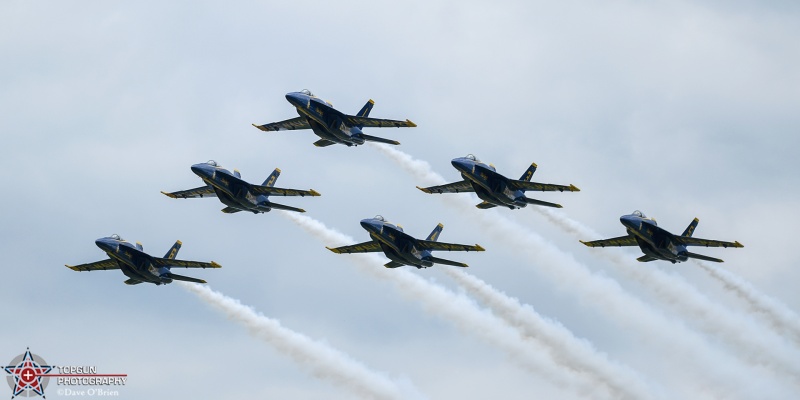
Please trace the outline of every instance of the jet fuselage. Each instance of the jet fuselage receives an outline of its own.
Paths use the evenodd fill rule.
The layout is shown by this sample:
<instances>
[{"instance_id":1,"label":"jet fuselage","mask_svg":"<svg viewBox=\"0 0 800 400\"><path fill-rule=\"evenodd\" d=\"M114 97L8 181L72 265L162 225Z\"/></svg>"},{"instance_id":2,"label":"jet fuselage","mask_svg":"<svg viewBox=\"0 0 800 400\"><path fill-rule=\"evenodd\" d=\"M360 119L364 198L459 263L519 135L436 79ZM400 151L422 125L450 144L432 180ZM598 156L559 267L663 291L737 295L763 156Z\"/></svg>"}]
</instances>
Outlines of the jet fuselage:
<instances>
[{"instance_id":1,"label":"jet fuselage","mask_svg":"<svg viewBox=\"0 0 800 400\"><path fill-rule=\"evenodd\" d=\"M286 94L286 98L296 109L298 114L307 119L313 132L322 139L344 144L348 146L360 145L365 142L361 129L355 126L350 126L345 123L346 115L332 107L330 104L317 97L308 95L301 92L292 92Z\"/></svg>"},{"instance_id":2,"label":"jet fuselage","mask_svg":"<svg viewBox=\"0 0 800 400\"><path fill-rule=\"evenodd\" d=\"M633 235L643 253L657 259L669 261L673 263L687 261L688 259L686 246L673 242L674 235L662 228L658 227L654 220L633 215L624 215L620 218L620 222L625 226L628 233Z\"/></svg>"},{"instance_id":3,"label":"jet fuselage","mask_svg":"<svg viewBox=\"0 0 800 400\"><path fill-rule=\"evenodd\" d=\"M157 267L154 263L152 257L132 243L110 237L105 237L95 240L96 245L108 255L112 260L116 261L123 273L130 278L139 281L153 283L157 285L172 283L173 279L163 276L171 271L165 267Z\"/></svg>"},{"instance_id":4,"label":"jet fuselage","mask_svg":"<svg viewBox=\"0 0 800 400\"><path fill-rule=\"evenodd\" d=\"M191 170L202 179L205 183L213 188L217 196L222 203L230 207L246 211L257 213L262 213L270 211L268 195L258 194L254 195L250 190L251 184L236 176L226 169L206 163L200 163L192 166Z\"/></svg>"},{"instance_id":5,"label":"jet fuselage","mask_svg":"<svg viewBox=\"0 0 800 400\"><path fill-rule=\"evenodd\" d=\"M372 239L379 243L384 254L393 261L406 265L415 266L419 268L425 268L433 266L431 252L427 250L421 250L416 247L416 239L413 237L403 232L402 228L390 223L373 218L368 219L363 219L360 223L363 228L368 231Z\"/></svg>"},{"instance_id":6,"label":"jet fuselage","mask_svg":"<svg viewBox=\"0 0 800 400\"><path fill-rule=\"evenodd\" d=\"M528 204L525 200L525 193L521 190L513 190L508 187L508 178L498 173L492 166L464 157L452 159L451 163L461 174L463 178L471 184L477 196L484 201L497 205L507 207L511 209L524 208Z\"/></svg>"}]
</instances>

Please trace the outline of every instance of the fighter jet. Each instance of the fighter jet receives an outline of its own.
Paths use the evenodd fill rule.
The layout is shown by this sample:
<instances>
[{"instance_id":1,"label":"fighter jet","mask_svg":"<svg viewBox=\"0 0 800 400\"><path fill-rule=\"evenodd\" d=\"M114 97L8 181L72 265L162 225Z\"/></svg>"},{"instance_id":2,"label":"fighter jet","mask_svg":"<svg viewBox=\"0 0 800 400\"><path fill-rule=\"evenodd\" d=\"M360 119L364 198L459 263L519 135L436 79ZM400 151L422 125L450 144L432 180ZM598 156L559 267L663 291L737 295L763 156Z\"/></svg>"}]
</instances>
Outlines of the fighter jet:
<instances>
[{"instance_id":1,"label":"fighter jet","mask_svg":"<svg viewBox=\"0 0 800 400\"><path fill-rule=\"evenodd\" d=\"M691 237L700 219L695 218L685 230L681 236L677 236L657 226L655 219L648 218L640 211L636 210L632 214L620 216L620 222L625 226L628 235L609 239L586 242L580 241L588 247L625 246L639 246L645 255L636 259L641 262L647 262L657 260L665 260L673 263L686 261L690 258L721 263L723 260L694 253L687 251L687 246L724 247L740 248L744 246L737 241L729 242L696 238Z\"/></svg>"},{"instance_id":2,"label":"fighter jet","mask_svg":"<svg viewBox=\"0 0 800 400\"><path fill-rule=\"evenodd\" d=\"M303 190L277 188L273 186L282 171L277 167L262 185L255 185L242 180L240 172L236 170L232 173L218 165L215 161L209 160L208 162L192 165L191 170L203 180L206 185L197 188L169 193L160 192L172 198L189 198L218 197L221 202L228 206L220 211L227 213L235 213L241 211L249 211L257 214L268 212L272 209L277 209L300 212L305 212L305 210L276 203L269 201L269 196L320 196L320 194L312 189L307 191Z\"/></svg>"},{"instance_id":3,"label":"fighter jet","mask_svg":"<svg viewBox=\"0 0 800 400\"><path fill-rule=\"evenodd\" d=\"M77 271L89 271L119 269L130 278L123 283L130 285L135 285L145 282L159 285L168 284L175 280L199 283L206 283L205 280L175 274L170 272L173 267L186 268L221 268L221 266L213 261L209 263L174 259L183 243L179 240L173 245L163 258L153 257L144 252L141 243L134 244L122 239L116 233L108 237L97 239L94 243L108 255L109 259L74 266L66 265L70 269Z\"/></svg>"},{"instance_id":4,"label":"fighter jet","mask_svg":"<svg viewBox=\"0 0 800 400\"><path fill-rule=\"evenodd\" d=\"M471 154L466 156L453 159L451 163L461 174L464 180L457 182L424 188L416 187L426 193L450 193L475 192L483 202L475 206L481 209L487 209L499 206L515 209L525 207L529 204L552 207L563 208L560 204L546 202L525 197L525 191L568 191L572 192L581 190L571 184L568 186L538 183L530 181L537 168L536 164L532 163L519 180L509 179L498 173L493 165L483 163Z\"/></svg>"},{"instance_id":5,"label":"fighter jet","mask_svg":"<svg viewBox=\"0 0 800 400\"><path fill-rule=\"evenodd\" d=\"M465 245L436 242L443 228L442 223L438 224L425 240L419 240L405 233L401 226L389 223L382 216L378 215L369 219L363 219L360 223L363 228L368 231L372 240L363 243L335 248L325 247L337 254L348 253L362 253L382 251L391 261L384 266L388 268L395 268L405 265L414 266L418 268L427 268L436 263L468 268L467 264L434 257L430 255L432 251L444 250L449 251L486 251L479 245Z\"/></svg>"},{"instance_id":6,"label":"fighter jet","mask_svg":"<svg viewBox=\"0 0 800 400\"><path fill-rule=\"evenodd\" d=\"M293 105L300 116L288 120L262 125L252 125L263 131L272 131L306 129L311 129L321 139L313 143L316 147L325 147L336 143L351 146L361 145L368 141L399 145L399 142L378 137L367 135L362 132L363 127L417 127L411 120L400 121L384 119L367 118L374 105L374 101L370 99L356 115L347 115L335 109L332 104L315 96L309 90L305 89L300 92L291 92L286 95L286 99Z\"/></svg>"}]
</instances>

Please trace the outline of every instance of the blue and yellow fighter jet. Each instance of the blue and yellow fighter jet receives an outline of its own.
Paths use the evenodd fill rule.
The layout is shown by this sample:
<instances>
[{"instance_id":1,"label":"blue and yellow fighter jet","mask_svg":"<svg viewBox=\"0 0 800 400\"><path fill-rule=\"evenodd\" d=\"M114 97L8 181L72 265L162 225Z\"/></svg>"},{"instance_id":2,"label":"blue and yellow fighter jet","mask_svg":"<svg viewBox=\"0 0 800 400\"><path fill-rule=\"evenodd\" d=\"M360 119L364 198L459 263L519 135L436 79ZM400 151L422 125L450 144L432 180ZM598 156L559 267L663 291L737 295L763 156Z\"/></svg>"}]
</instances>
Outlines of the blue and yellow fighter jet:
<instances>
[{"instance_id":1,"label":"blue and yellow fighter jet","mask_svg":"<svg viewBox=\"0 0 800 400\"><path fill-rule=\"evenodd\" d=\"M419 240L405 233L401 226L389 223L382 216L378 215L369 219L363 219L360 223L363 228L368 231L372 240L367 242L335 248L325 247L337 254L349 253L383 252L391 261L384 266L388 268L395 268L405 265L414 266L418 268L427 268L436 263L468 268L467 264L439 258L432 256L431 251L486 251L479 245L465 245L436 242L443 228L443 224L438 224L425 240Z\"/></svg>"},{"instance_id":2,"label":"blue and yellow fighter jet","mask_svg":"<svg viewBox=\"0 0 800 400\"><path fill-rule=\"evenodd\" d=\"M209 263L174 259L182 245L182 241L177 241L170 249L163 258L153 257L144 252L141 243L133 244L125 240L121 239L119 235L114 234L109 237L97 239L94 243L108 255L109 259L74 266L66 265L70 269L77 271L90 271L119 269L130 278L123 283L130 285L134 285L145 282L159 285L168 284L175 280L199 283L206 283L205 280L175 274L171 272L171 268L221 268L221 266L213 261Z\"/></svg>"},{"instance_id":3,"label":"blue and yellow fighter jet","mask_svg":"<svg viewBox=\"0 0 800 400\"><path fill-rule=\"evenodd\" d=\"M286 99L293 105L300 116L288 120L262 125L252 125L263 131L270 131L310 129L321 139L313 143L316 147L325 147L337 143L349 146L355 146L363 144L368 141L399 145L399 142L378 137L367 135L362 132L363 127L417 127L414 123L407 119L404 121L370 118L368 116L374 105L374 101L370 99L356 115L347 115L333 108L332 104L315 96L309 91L305 89L300 92L293 92L286 94Z\"/></svg>"},{"instance_id":4,"label":"blue and yellow fighter jet","mask_svg":"<svg viewBox=\"0 0 800 400\"><path fill-rule=\"evenodd\" d=\"M262 185L255 185L242 180L240 172L236 170L232 173L218 165L215 161L209 160L208 162L193 165L190 169L207 184L197 188L169 193L161 191L164 194L172 198L191 198L216 197L228 207L220 210L225 213L235 213L241 211L249 211L257 214L268 212L272 209L276 209L299 212L305 212L305 210L276 203L269 201L269 196L321 196L314 189L304 190L277 188L273 186L282 171L277 167Z\"/></svg>"},{"instance_id":5,"label":"blue and yellow fighter jet","mask_svg":"<svg viewBox=\"0 0 800 400\"><path fill-rule=\"evenodd\" d=\"M519 180L510 179L498 173L493 165L483 163L471 154L466 156L453 159L451 163L461 174L464 180L452 183L424 188L416 187L426 193L450 193L475 192L483 202L475 206L481 209L487 209L499 206L514 209L525 207L529 204L552 207L563 208L560 204L546 202L525 197L525 191L557 191L561 192L568 191L572 192L581 190L572 184L568 186L538 183L530 181L537 168L536 164L532 163Z\"/></svg>"},{"instance_id":6,"label":"blue and yellow fighter jet","mask_svg":"<svg viewBox=\"0 0 800 400\"><path fill-rule=\"evenodd\" d=\"M687 251L687 246L724 247L743 248L742 244L737 241L729 242L696 238L691 237L699 221L696 217L685 230L681 236L677 236L657 226L655 219L648 218L640 211L636 210L632 214L620 216L620 222L625 226L628 235L609 239L586 242L580 241L588 247L634 246L638 245L645 255L636 259L641 262L647 262L657 260L665 260L673 263L686 261L690 258L721 263L723 260L694 253Z\"/></svg>"}]
</instances>

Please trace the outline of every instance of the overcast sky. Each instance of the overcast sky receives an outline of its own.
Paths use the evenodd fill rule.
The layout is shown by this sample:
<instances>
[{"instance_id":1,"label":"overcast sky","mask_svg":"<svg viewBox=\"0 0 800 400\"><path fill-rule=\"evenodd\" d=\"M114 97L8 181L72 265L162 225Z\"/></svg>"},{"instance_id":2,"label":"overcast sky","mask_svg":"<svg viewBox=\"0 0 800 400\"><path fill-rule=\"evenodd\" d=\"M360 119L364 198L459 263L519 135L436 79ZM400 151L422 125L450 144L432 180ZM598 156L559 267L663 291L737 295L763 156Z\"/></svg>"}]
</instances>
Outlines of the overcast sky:
<instances>
[{"instance_id":1,"label":"overcast sky","mask_svg":"<svg viewBox=\"0 0 800 400\"><path fill-rule=\"evenodd\" d=\"M317 376L179 286L126 285L120 271L78 273L63 267L105 258L93 240L116 233L160 257L179 238L183 243L180 258L221 263L223 269L187 273L297 332L324 343L431 398L508 399L592 397L530 369L502 347L438 312L430 303L389 280L364 273L351 256L329 253L326 245L280 213L227 215L216 199L173 200L158 193L198 187L201 182L188 167L212 159L258 184L277 166L283 171L275 186L318 190L322 197L280 199L282 203L304 208L306 215L362 242L368 239L358 220L380 214L422 238L439 222L445 224L440 241L483 245L487 252L445 255L470 264L469 272L563 326L614 363L633 372L658 397L764 394L768 399L797 396L800 364L778 367L744 350L714 316L702 320L686 313L700 303L757 334L746 339L787 355L798 353L798 341L772 329L769 321L694 263L635 263L639 249L590 249L534 208L490 211L458 208L456 195L427 195L414 188L425 184L373 146L316 148L311 131L262 132L250 126L296 117L284 94L307 88L345 112L356 113L368 99L374 99L373 118L410 119L419 125L411 129L365 129L365 133L401 141L397 149L426 162L449 182L460 179L449 160L471 152L514 179L536 161L535 181L579 186L581 192L533 194L529 196L565 205L556 215L589 227L604 239L625 234L618 217L639 208L673 233L680 233L695 216L701 220L694 236L744 243L744 249L700 249L696 252L726 260L721 266L793 310L800 310L797 243L800 131L800 8L793 2L575 2L508 1L170 2L37 2L12 0L0 3L0 131L5 172L0 177L0 253L3 257L0 363L8 362L28 347L54 365L96 365L101 373L129 373L121 398L359 398L355 392ZM485 215L508 219L547 241L529 247L521 235L492 228ZM467 296L441 267L419 270L405 266L407 272ZM640 304L654 322L648 326L601 302L603 298ZM683 308L665 281L702 297ZM706 393L684 377L684 368L710 383ZM656 326L675 327L675 341L650 334ZM609 253L630 261L624 268L608 260ZM703 357L725 366L704 371ZM702 346L709 354L691 357Z\"/></svg>"}]
</instances>

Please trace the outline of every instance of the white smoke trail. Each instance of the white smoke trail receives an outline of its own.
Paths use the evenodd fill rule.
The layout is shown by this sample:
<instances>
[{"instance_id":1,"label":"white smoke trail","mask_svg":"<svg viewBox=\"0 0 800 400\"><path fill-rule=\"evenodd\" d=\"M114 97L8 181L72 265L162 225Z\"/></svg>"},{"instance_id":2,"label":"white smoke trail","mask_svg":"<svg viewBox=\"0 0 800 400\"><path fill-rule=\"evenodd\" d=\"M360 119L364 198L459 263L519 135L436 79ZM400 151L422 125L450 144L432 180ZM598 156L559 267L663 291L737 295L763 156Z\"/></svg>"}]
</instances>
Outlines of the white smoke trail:
<instances>
[{"instance_id":1,"label":"white smoke trail","mask_svg":"<svg viewBox=\"0 0 800 400\"><path fill-rule=\"evenodd\" d=\"M758 366L750 364L747 371L728 354L721 351L695 332L688 329L684 324L671 320L639 299L624 291L617 282L607 277L595 274L585 266L576 261L572 255L562 252L553 244L528 229L492 210L485 210L476 213L474 207L466 197L453 195L447 197L466 214L474 216L491 235L502 238L510 247L528 252L537 262L537 271L546 275L565 291L580 293L587 300L585 304L593 306L630 330L640 331L649 341L657 342L652 348L670 349L662 354L661 360L672 364L671 373L682 376L675 387L685 390L695 398L700 394L713 397L734 398L746 398L765 396L764 390L773 390L770 396L783 397L781 382ZM416 159L389 146L373 145L410 173L429 184L440 184L444 182L441 176L432 171L428 163ZM748 374L759 379L743 380L739 378ZM576 225L572 223L571 228L576 230Z\"/></svg>"},{"instance_id":2,"label":"white smoke trail","mask_svg":"<svg viewBox=\"0 0 800 400\"><path fill-rule=\"evenodd\" d=\"M242 304L237 300L212 290L206 286L192 283L177 282L184 288L193 293L210 305L222 311L228 318L245 326L252 335L267 342L302 366L309 368L314 376L329 381L352 391L361 397L373 399L392 399L421 398L424 397L406 382L402 386L383 375L370 370L362 364L325 344L313 340L306 336L283 327L279 321L263 316L250 307Z\"/></svg>"},{"instance_id":3,"label":"white smoke trail","mask_svg":"<svg viewBox=\"0 0 800 400\"><path fill-rule=\"evenodd\" d=\"M539 343L526 340L515 330L490 313L479 308L467 298L402 269L386 269L381 266L385 262L373 254L348 254L349 258L364 271L372 275L393 282L410 297L423 302L429 310L454 322L464 331L479 336L505 351L511 358L545 378L560 388L565 388L575 391L582 396L603 397L605 387L587 386L585 382L588 377L581 373L563 368L553 363ZM329 228L317 220L295 213L281 212L281 214L292 221L327 245L338 246L353 243L355 240L339 232Z\"/></svg>"},{"instance_id":4,"label":"white smoke trail","mask_svg":"<svg viewBox=\"0 0 800 400\"><path fill-rule=\"evenodd\" d=\"M695 260L696 263L713 277L723 284L726 289L732 292L747 303L752 311L766 318L775 329L791 338L796 344L800 344L800 317L792 310L782 302L761 292L751 284L742 278L729 271Z\"/></svg>"},{"instance_id":5,"label":"white smoke trail","mask_svg":"<svg viewBox=\"0 0 800 400\"><path fill-rule=\"evenodd\" d=\"M645 287L659 298L667 305L672 307L709 334L727 341L739 357L754 365L762 365L780 373L786 374L800 384L800 352L781 336L772 331L766 331L759 325L737 313L734 313L708 298L680 276L669 274L657 268L643 268L633 265L631 261L623 258L622 254L612 251L602 251L600 255L612 261L621 273ZM543 210L537 207L537 211L563 229L579 238L589 238L600 236L589 228L555 210ZM698 263L713 275L714 271L701 263Z\"/></svg>"},{"instance_id":6,"label":"white smoke trail","mask_svg":"<svg viewBox=\"0 0 800 400\"><path fill-rule=\"evenodd\" d=\"M480 279L457 268L443 266L445 273L451 277L471 294L486 304L508 323L521 330L524 334L545 344L551 355L557 362L568 367L588 374L612 388L616 398L624 398L630 395L637 399L653 397L653 389L644 384L642 378L629 369L609 360L606 355L599 352L587 341L579 339L563 326L538 314L531 306L521 304L518 300L499 291Z\"/></svg>"}]
</instances>

